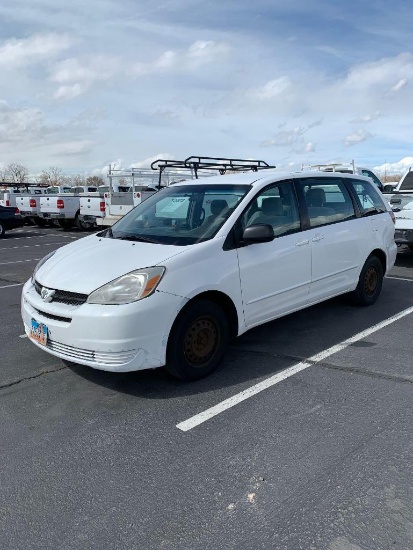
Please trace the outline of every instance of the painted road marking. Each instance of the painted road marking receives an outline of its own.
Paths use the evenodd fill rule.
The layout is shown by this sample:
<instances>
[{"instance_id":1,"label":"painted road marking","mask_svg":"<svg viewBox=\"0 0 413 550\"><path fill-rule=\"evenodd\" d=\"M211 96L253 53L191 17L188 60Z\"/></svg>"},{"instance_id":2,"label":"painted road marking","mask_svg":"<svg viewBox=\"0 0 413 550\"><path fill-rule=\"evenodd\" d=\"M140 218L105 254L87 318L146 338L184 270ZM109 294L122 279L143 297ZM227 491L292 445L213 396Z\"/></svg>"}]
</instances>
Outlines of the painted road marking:
<instances>
[{"instance_id":1,"label":"painted road marking","mask_svg":"<svg viewBox=\"0 0 413 550\"><path fill-rule=\"evenodd\" d=\"M28 245L14 246L10 247L0 248L0 252L2 250L7 250L25 248L30 248L44 246L50 246L62 244L68 244L65 242L54 242L52 243L45 243L32 245Z\"/></svg>"},{"instance_id":2,"label":"painted road marking","mask_svg":"<svg viewBox=\"0 0 413 550\"><path fill-rule=\"evenodd\" d=\"M384 278L394 280L399 280L404 281L413 282L413 279L404 278L398 277L387 276Z\"/></svg>"},{"instance_id":3,"label":"painted road marking","mask_svg":"<svg viewBox=\"0 0 413 550\"><path fill-rule=\"evenodd\" d=\"M54 234L35 234L37 235L32 235L24 237L11 237L7 236L7 241L11 240L26 239L38 238L55 237L73 239L77 239L81 237L68 235Z\"/></svg>"},{"instance_id":4,"label":"painted road marking","mask_svg":"<svg viewBox=\"0 0 413 550\"><path fill-rule=\"evenodd\" d=\"M24 285L24 283L15 283L17 284L13 284L2 286L0 286L0 289L13 287L20 286Z\"/></svg>"},{"instance_id":5,"label":"painted road marking","mask_svg":"<svg viewBox=\"0 0 413 550\"><path fill-rule=\"evenodd\" d=\"M19 335L19 338L25 339L23 338L28 338L28 335L26 334L22 334L24 335Z\"/></svg>"},{"instance_id":6,"label":"painted road marking","mask_svg":"<svg viewBox=\"0 0 413 550\"><path fill-rule=\"evenodd\" d=\"M34 259L20 260L19 261L7 262L0 263L0 265L8 265L18 263L30 262L35 261L39 261L41 258L36 259L35 257Z\"/></svg>"},{"instance_id":7,"label":"painted road marking","mask_svg":"<svg viewBox=\"0 0 413 550\"><path fill-rule=\"evenodd\" d=\"M343 350L353 343L363 339L375 332L395 322L404 317L413 313L413 306L412 306L393 316L355 335L348 339L313 356L304 361L294 365L231 397L204 411L184 421L177 424L176 427L184 432L188 431L241 402L282 381L298 373L336 353Z\"/></svg>"}]
</instances>

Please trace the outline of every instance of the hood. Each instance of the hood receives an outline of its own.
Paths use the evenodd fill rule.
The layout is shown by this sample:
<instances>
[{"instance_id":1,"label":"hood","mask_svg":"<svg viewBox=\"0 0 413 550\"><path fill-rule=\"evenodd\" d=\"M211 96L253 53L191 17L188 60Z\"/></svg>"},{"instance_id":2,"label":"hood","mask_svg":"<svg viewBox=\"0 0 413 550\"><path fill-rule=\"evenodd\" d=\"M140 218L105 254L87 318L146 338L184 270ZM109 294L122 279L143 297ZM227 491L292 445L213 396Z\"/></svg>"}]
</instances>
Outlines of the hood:
<instances>
[{"instance_id":1,"label":"hood","mask_svg":"<svg viewBox=\"0 0 413 550\"><path fill-rule=\"evenodd\" d=\"M184 252L193 246L180 247L169 245L135 242L99 237L93 235L69 244L58 249L55 254L40 267L36 274L36 279L42 286L67 291L88 294L105 284L125 274L135 270L161 264L171 257Z\"/></svg>"}]
</instances>

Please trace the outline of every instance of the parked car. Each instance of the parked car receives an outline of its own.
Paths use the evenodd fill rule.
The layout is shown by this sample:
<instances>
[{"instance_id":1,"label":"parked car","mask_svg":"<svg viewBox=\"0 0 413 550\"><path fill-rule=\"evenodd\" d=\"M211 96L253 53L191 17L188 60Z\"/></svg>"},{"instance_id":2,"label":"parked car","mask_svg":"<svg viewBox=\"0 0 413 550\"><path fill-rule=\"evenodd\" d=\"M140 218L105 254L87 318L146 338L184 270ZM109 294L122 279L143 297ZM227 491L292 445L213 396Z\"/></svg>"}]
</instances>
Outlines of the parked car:
<instances>
[{"instance_id":1,"label":"parked car","mask_svg":"<svg viewBox=\"0 0 413 550\"><path fill-rule=\"evenodd\" d=\"M0 238L4 238L6 231L12 229L24 226L24 221L17 207L8 207L0 206Z\"/></svg>"},{"instance_id":2,"label":"parked car","mask_svg":"<svg viewBox=\"0 0 413 550\"><path fill-rule=\"evenodd\" d=\"M358 305L369 306L380 296L384 274L393 267L396 256L394 237L394 215L375 186L368 178L350 174L313 173L284 173L263 171L243 174L227 175L177 183L152 195L110 228L67 245L48 255L40 261L22 293L22 314L26 332L33 343L63 360L109 371L121 372L166 366L170 373L184 380L198 379L212 372L221 361L229 340L258 325L347 292Z\"/></svg>"}]
</instances>

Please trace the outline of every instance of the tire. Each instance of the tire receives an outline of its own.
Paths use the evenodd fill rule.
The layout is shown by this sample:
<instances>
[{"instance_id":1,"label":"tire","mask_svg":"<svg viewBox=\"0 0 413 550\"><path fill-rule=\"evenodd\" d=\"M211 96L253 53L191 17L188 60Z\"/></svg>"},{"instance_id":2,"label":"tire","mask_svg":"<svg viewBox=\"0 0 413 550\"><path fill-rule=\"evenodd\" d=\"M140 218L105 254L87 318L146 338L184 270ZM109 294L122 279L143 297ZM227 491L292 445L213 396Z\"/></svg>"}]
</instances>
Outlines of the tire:
<instances>
[{"instance_id":1,"label":"tire","mask_svg":"<svg viewBox=\"0 0 413 550\"><path fill-rule=\"evenodd\" d=\"M360 275L358 284L355 290L351 294L352 300L356 305L365 306L369 306L375 303L381 292L383 280L383 268L379 259L375 256L369 256L364 265Z\"/></svg>"},{"instance_id":2,"label":"tire","mask_svg":"<svg viewBox=\"0 0 413 550\"><path fill-rule=\"evenodd\" d=\"M228 320L222 309L216 303L206 300L198 300L188 305L178 316L172 328L168 342L166 358L166 370L175 377L185 381L192 381L200 379L212 373L219 365L225 353L229 340L229 329Z\"/></svg>"},{"instance_id":3,"label":"tire","mask_svg":"<svg viewBox=\"0 0 413 550\"><path fill-rule=\"evenodd\" d=\"M4 225L0 222L0 238L4 238L5 236L5 229Z\"/></svg>"},{"instance_id":4,"label":"tire","mask_svg":"<svg viewBox=\"0 0 413 550\"><path fill-rule=\"evenodd\" d=\"M90 231L93 229L94 225L94 223L92 222L86 222L82 220L79 216L76 216L75 220L75 224L77 228L81 231Z\"/></svg>"},{"instance_id":5,"label":"tire","mask_svg":"<svg viewBox=\"0 0 413 550\"><path fill-rule=\"evenodd\" d=\"M413 251L413 244L409 244L408 246L411 251Z\"/></svg>"},{"instance_id":6,"label":"tire","mask_svg":"<svg viewBox=\"0 0 413 550\"><path fill-rule=\"evenodd\" d=\"M41 227L45 227L47 223L47 221L45 219L41 218L36 218L35 222L37 226Z\"/></svg>"},{"instance_id":7,"label":"tire","mask_svg":"<svg viewBox=\"0 0 413 550\"><path fill-rule=\"evenodd\" d=\"M73 221L71 220L58 220L59 226L66 231L70 230L71 229L73 225Z\"/></svg>"}]
</instances>

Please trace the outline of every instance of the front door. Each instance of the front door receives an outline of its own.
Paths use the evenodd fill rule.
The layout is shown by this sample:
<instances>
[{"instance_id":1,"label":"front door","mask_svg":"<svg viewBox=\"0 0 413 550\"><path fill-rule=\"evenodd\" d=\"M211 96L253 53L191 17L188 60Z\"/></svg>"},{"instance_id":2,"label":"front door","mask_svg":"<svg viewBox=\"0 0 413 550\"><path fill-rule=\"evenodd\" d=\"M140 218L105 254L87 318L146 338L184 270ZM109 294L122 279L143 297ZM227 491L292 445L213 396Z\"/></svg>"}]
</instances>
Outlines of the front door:
<instances>
[{"instance_id":1,"label":"front door","mask_svg":"<svg viewBox=\"0 0 413 550\"><path fill-rule=\"evenodd\" d=\"M299 309L307 304L311 273L311 249L310 240L301 231L297 201L292 180L272 185L259 192L256 198L244 213L240 221L242 228L255 224L269 224L273 226L275 237L273 241L265 243L256 243L238 248L238 259L246 327L250 327Z\"/></svg>"}]
</instances>

